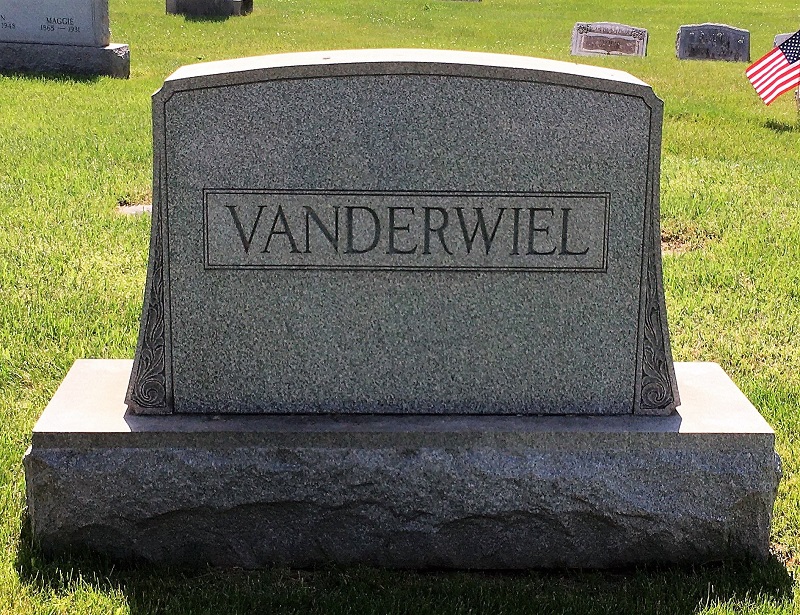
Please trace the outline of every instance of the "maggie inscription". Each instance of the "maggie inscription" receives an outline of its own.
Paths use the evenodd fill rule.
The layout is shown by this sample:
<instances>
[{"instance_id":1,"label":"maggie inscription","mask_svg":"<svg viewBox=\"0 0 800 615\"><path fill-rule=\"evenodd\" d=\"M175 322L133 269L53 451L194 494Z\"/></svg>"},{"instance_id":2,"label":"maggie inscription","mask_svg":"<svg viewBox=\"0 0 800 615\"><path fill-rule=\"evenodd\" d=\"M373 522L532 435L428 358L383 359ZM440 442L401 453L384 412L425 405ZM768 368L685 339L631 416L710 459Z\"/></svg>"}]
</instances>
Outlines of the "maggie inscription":
<instances>
[{"instance_id":1,"label":"maggie inscription","mask_svg":"<svg viewBox=\"0 0 800 615\"><path fill-rule=\"evenodd\" d=\"M574 193L557 194L423 193L260 191L204 191L206 255L205 268L214 268L466 270L483 269L604 271L606 267L607 229L610 195Z\"/></svg>"}]
</instances>

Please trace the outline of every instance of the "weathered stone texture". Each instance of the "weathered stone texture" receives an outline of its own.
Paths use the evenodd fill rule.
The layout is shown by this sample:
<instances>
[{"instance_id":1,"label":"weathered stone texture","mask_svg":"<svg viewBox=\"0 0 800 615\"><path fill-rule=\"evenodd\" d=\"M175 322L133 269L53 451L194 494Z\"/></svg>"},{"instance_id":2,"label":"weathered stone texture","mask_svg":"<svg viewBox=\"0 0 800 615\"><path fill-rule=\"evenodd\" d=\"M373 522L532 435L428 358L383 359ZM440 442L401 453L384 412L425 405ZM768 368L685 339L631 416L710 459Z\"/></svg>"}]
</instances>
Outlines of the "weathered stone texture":
<instances>
[{"instance_id":1,"label":"weathered stone texture","mask_svg":"<svg viewBox=\"0 0 800 615\"><path fill-rule=\"evenodd\" d=\"M725 24L706 23L680 26L676 41L676 54L679 59L712 60L718 60L746 62L750 61L750 34L748 30L740 29Z\"/></svg>"},{"instance_id":2,"label":"weathered stone texture","mask_svg":"<svg viewBox=\"0 0 800 615\"><path fill-rule=\"evenodd\" d=\"M648 31L645 29L612 22L597 22L593 23L579 22L573 27L571 43L571 54L588 56L597 55L620 55L646 57L648 37Z\"/></svg>"},{"instance_id":3,"label":"weathered stone texture","mask_svg":"<svg viewBox=\"0 0 800 615\"><path fill-rule=\"evenodd\" d=\"M0 42L13 42L105 47L110 44L109 14L108 0L4 0L0 5Z\"/></svg>"}]
</instances>

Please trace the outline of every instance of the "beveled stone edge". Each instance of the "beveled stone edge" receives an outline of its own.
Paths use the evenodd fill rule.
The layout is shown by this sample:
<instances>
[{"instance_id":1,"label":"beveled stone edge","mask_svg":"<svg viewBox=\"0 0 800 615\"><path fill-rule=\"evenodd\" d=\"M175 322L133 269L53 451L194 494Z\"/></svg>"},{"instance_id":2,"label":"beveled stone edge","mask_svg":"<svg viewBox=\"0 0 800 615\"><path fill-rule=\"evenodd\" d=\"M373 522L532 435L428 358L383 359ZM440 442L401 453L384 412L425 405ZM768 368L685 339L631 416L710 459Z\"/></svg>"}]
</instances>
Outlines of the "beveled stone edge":
<instances>
[{"instance_id":1,"label":"beveled stone edge","mask_svg":"<svg viewBox=\"0 0 800 615\"><path fill-rule=\"evenodd\" d=\"M562 438L564 433L587 446L625 435L629 443L640 437L653 440L693 442L709 438L721 445L728 441L733 446L743 438L769 446L774 446L774 431L720 367L713 363L676 363L678 378L684 392L684 405L670 416L617 415L613 416L538 415L532 416L462 415L322 415L304 414L282 415L178 415L158 416L138 415L127 412L123 398L132 360L77 360L33 429L33 448L142 447L213 447L294 445L303 442L338 446L396 443L407 440L414 446L421 441L440 443L444 440L453 445L491 445L500 441L514 446L542 444Z\"/></svg>"},{"instance_id":2,"label":"beveled stone edge","mask_svg":"<svg viewBox=\"0 0 800 615\"><path fill-rule=\"evenodd\" d=\"M166 101L174 92L222 86L239 85L256 81L297 78L332 77L403 74L453 76L530 81L626 94L645 98L648 105L655 96L649 85L627 73L619 70L532 57L478 52L424 49L364 49L323 51L277 54L195 64L181 67L166 79L162 87L156 94Z\"/></svg>"}]
</instances>

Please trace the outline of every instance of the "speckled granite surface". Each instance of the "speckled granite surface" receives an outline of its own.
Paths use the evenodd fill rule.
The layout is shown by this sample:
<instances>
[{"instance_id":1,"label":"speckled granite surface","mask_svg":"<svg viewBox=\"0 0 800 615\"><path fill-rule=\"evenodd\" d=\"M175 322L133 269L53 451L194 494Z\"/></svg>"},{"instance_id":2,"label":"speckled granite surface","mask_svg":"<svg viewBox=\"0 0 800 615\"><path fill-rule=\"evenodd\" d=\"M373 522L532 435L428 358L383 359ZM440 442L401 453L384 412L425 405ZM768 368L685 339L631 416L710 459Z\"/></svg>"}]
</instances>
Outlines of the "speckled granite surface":
<instances>
[{"instance_id":1,"label":"speckled granite surface","mask_svg":"<svg viewBox=\"0 0 800 615\"><path fill-rule=\"evenodd\" d=\"M584 414L670 414L679 401L670 352L660 268L658 197L662 104L648 85L621 71L516 56L433 50L359 50L278 55L181 67L153 98L155 179L150 265L140 337L128 399L136 413L157 413Z\"/></svg>"}]
</instances>

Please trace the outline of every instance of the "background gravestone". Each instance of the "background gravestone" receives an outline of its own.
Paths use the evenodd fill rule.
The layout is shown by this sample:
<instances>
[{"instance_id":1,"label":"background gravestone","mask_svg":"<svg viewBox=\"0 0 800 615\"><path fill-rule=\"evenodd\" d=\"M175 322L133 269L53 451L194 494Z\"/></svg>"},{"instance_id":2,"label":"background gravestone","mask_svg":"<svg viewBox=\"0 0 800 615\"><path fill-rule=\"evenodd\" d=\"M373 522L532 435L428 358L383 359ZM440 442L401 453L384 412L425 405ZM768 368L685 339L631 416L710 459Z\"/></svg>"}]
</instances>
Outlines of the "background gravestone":
<instances>
[{"instance_id":1,"label":"background gravestone","mask_svg":"<svg viewBox=\"0 0 800 615\"><path fill-rule=\"evenodd\" d=\"M705 24L682 25L679 29L676 42L676 54L679 59L717 60L750 62L750 36L749 31L722 24L704 23Z\"/></svg>"},{"instance_id":2,"label":"background gravestone","mask_svg":"<svg viewBox=\"0 0 800 615\"><path fill-rule=\"evenodd\" d=\"M34 0L30 2L19 0L6 0L0 7L0 70L8 71L65 73L83 75L106 75L128 79L130 71L130 53L127 45L110 43L108 0Z\"/></svg>"},{"instance_id":3,"label":"background gravestone","mask_svg":"<svg viewBox=\"0 0 800 615\"><path fill-rule=\"evenodd\" d=\"M645 83L620 71L515 56L422 50L366 50L287 54L184 67L167 79L153 100L154 197L149 268L136 360L78 360L37 423L24 462L32 536L46 550L88 548L110 556L174 564L235 566L349 564L431 568L601 567L768 556L771 513L779 475L772 430L719 367L709 363L671 364L660 265L658 198L662 103ZM232 116L229 108L248 108L248 114Z\"/></svg>"},{"instance_id":4,"label":"background gravestone","mask_svg":"<svg viewBox=\"0 0 800 615\"><path fill-rule=\"evenodd\" d=\"M253 0L166 0L166 10L167 14L181 14L189 16L206 17L213 17L242 16L251 13L253 9Z\"/></svg>"},{"instance_id":5,"label":"background gravestone","mask_svg":"<svg viewBox=\"0 0 800 615\"><path fill-rule=\"evenodd\" d=\"M789 33L784 33L776 34L773 41L773 46L776 47L784 42L789 38L797 32L791 32ZM795 102L799 110L800 108L800 88L795 90Z\"/></svg>"},{"instance_id":6,"label":"background gravestone","mask_svg":"<svg viewBox=\"0 0 800 615\"><path fill-rule=\"evenodd\" d=\"M629 26L623 24L607 22L599 22L593 23L579 22L573 27L571 43L571 55L624 55L645 57L647 48L648 34L646 29Z\"/></svg>"}]
</instances>

